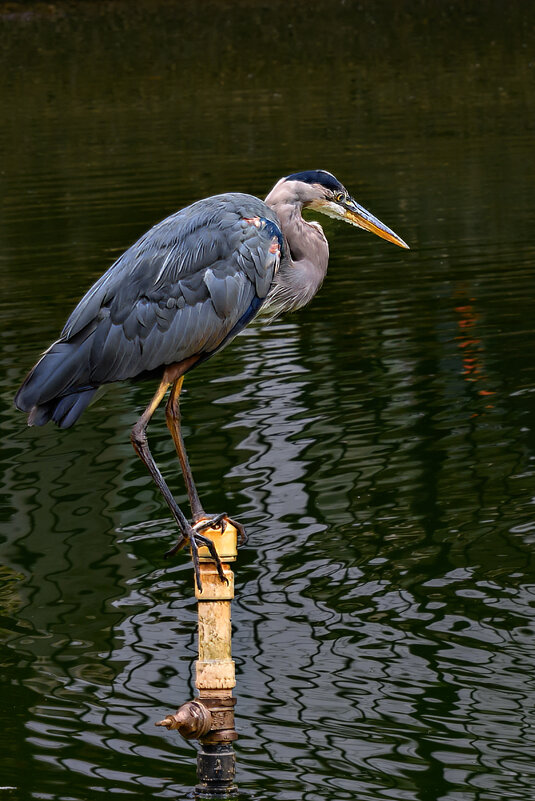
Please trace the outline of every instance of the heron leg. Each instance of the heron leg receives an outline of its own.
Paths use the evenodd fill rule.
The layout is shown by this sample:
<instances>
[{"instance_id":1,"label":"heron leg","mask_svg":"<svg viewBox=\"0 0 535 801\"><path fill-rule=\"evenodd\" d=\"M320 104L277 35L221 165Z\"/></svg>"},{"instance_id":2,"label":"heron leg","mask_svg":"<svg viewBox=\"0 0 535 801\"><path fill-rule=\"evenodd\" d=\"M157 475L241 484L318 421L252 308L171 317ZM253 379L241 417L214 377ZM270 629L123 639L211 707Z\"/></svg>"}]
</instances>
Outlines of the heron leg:
<instances>
[{"instance_id":1,"label":"heron leg","mask_svg":"<svg viewBox=\"0 0 535 801\"><path fill-rule=\"evenodd\" d=\"M192 514L195 523L205 516L193 478L181 431L181 418L179 400L184 378L183 374L173 384L166 407L166 422L173 439L186 486L187 491Z\"/></svg>"},{"instance_id":2,"label":"heron leg","mask_svg":"<svg viewBox=\"0 0 535 801\"><path fill-rule=\"evenodd\" d=\"M198 548L204 545L209 548L210 553L216 564L219 575L222 581L226 581L220 559L212 542L190 525L173 496L152 456L147 439L146 430L154 412L164 397L171 383L164 379L160 384L153 398L132 429L131 434L131 439L134 449L146 466L170 509L179 527L181 535L175 547L171 552L175 553L188 542L190 543L197 585L202 590L199 565Z\"/></svg>"},{"instance_id":3,"label":"heron leg","mask_svg":"<svg viewBox=\"0 0 535 801\"><path fill-rule=\"evenodd\" d=\"M204 511L195 485L186 450L181 430L180 397L184 376L183 374L173 384L166 407L166 421L174 442L186 486L195 528L198 531L209 528L221 528L224 532L227 522L234 526L238 532L241 545L247 540L243 525L229 518L226 513L214 515L207 515Z\"/></svg>"}]
</instances>

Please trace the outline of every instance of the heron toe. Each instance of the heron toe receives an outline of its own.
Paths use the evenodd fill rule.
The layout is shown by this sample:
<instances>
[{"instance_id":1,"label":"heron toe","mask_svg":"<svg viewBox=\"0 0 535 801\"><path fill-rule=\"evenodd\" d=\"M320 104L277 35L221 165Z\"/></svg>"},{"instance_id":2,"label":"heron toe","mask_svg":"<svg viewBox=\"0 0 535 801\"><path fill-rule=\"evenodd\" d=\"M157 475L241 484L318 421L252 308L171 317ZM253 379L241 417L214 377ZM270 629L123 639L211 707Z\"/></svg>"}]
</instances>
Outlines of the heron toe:
<instances>
[{"instance_id":1,"label":"heron toe","mask_svg":"<svg viewBox=\"0 0 535 801\"><path fill-rule=\"evenodd\" d=\"M199 548L206 547L215 563L221 582L229 583L224 573L222 563L213 541L198 531L196 527L189 526L187 535L181 534L173 547L164 554L164 558L169 558L173 556L187 544L189 544L191 549L191 556L194 568L197 587L202 593L202 585L199 554ZM203 528L212 528L213 518L205 523L207 524Z\"/></svg>"},{"instance_id":2,"label":"heron toe","mask_svg":"<svg viewBox=\"0 0 535 801\"><path fill-rule=\"evenodd\" d=\"M236 529L238 536L238 545L244 545L247 541L247 535L244 527L242 524L231 518L225 513L218 513L207 517L203 516L201 520L193 524L194 528L198 531L213 529L221 529L221 533L225 533L227 523Z\"/></svg>"}]
</instances>

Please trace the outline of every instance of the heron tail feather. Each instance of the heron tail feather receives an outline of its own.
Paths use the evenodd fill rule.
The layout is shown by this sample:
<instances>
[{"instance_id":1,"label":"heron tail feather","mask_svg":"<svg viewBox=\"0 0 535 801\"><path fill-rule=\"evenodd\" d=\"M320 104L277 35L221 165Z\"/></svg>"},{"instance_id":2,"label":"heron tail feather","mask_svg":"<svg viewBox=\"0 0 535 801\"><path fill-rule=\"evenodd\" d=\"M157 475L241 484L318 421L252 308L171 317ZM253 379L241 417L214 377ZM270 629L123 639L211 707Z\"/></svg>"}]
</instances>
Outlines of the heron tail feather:
<instances>
[{"instance_id":1,"label":"heron tail feather","mask_svg":"<svg viewBox=\"0 0 535 801\"><path fill-rule=\"evenodd\" d=\"M98 388L90 385L87 379L91 342L87 340L76 343L59 340L49 348L28 375L16 394L14 401L16 407L20 410L28 413L28 425L43 426L51 419L61 428L68 428L78 419L90 402Z\"/></svg>"},{"instance_id":2,"label":"heron tail feather","mask_svg":"<svg viewBox=\"0 0 535 801\"><path fill-rule=\"evenodd\" d=\"M73 393L46 403L34 405L30 410L28 416L28 425L42 426L51 420L57 424L60 428L69 428L77 421L83 412L91 402L98 389L92 388Z\"/></svg>"}]
</instances>

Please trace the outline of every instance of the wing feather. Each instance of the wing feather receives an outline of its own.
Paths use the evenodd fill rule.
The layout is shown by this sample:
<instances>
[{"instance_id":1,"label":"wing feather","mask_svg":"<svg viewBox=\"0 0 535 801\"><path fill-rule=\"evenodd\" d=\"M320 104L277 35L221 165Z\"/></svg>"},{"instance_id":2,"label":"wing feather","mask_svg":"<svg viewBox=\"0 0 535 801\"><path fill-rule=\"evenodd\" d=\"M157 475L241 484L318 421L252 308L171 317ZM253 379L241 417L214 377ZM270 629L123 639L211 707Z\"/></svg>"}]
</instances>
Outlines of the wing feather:
<instances>
[{"instance_id":1,"label":"wing feather","mask_svg":"<svg viewBox=\"0 0 535 801\"><path fill-rule=\"evenodd\" d=\"M124 253L94 285L71 314L58 341L52 345L22 386L17 397L21 405L33 405L108 382L131 378L195 355L209 356L225 344L256 314L266 297L279 265L284 243L277 216L263 202L249 195L227 194L200 201L172 215L156 225Z\"/></svg>"}]
</instances>

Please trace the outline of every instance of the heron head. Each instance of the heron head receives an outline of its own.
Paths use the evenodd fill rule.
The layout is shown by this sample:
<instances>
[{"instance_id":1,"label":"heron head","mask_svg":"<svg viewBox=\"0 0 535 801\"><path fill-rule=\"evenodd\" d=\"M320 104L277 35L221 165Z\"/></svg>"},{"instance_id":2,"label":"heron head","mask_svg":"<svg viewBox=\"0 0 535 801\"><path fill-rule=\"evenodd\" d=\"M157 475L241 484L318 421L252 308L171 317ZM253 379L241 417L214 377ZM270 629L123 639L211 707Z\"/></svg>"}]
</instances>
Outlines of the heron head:
<instances>
[{"instance_id":1,"label":"heron head","mask_svg":"<svg viewBox=\"0 0 535 801\"><path fill-rule=\"evenodd\" d=\"M344 221L375 234L384 239L404 248L410 248L400 237L354 200L344 186L329 172L322 170L312 170L288 175L282 182L292 182L292 186L302 206L322 213L330 217Z\"/></svg>"}]
</instances>

